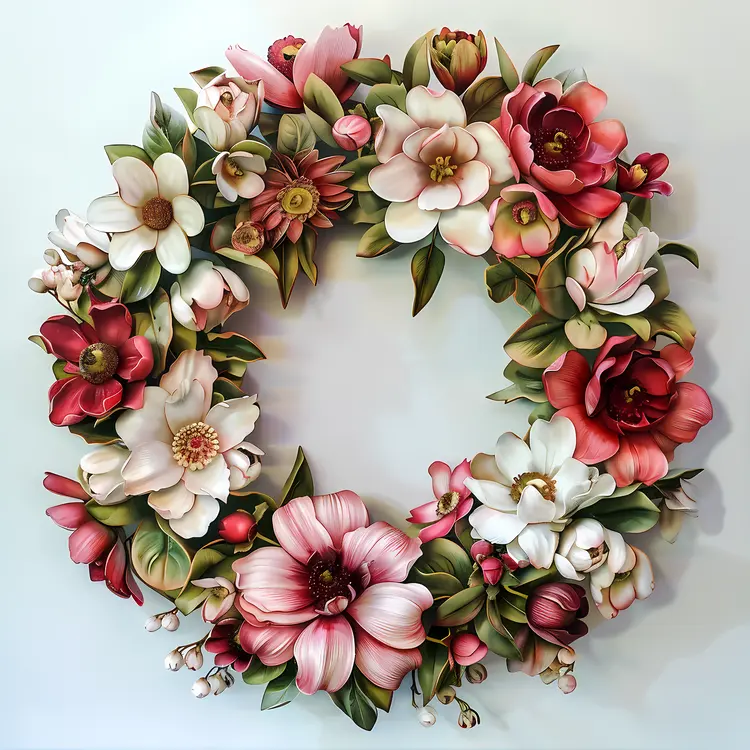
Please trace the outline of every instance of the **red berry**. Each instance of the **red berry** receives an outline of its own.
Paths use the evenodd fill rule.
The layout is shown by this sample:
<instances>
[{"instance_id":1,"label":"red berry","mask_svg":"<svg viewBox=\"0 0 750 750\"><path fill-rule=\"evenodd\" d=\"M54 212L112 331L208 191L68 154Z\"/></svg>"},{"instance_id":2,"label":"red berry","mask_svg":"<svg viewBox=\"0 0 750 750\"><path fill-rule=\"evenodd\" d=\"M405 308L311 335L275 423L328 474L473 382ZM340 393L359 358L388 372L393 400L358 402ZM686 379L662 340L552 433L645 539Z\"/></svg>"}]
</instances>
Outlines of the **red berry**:
<instances>
[{"instance_id":1,"label":"red berry","mask_svg":"<svg viewBox=\"0 0 750 750\"><path fill-rule=\"evenodd\" d=\"M249 541L256 531L257 524L253 516L246 512L242 511L236 511L222 519L219 525L218 534L227 542L233 544L240 544Z\"/></svg>"}]
</instances>

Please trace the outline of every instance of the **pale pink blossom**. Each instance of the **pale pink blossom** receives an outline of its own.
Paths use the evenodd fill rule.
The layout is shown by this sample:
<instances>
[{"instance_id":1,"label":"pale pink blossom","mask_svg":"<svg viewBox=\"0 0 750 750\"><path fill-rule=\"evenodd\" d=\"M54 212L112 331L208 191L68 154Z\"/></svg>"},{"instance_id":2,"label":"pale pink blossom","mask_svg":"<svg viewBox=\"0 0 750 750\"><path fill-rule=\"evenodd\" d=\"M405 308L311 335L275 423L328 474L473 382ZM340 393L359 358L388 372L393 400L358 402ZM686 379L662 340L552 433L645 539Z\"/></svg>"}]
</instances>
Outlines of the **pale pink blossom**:
<instances>
[{"instance_id":1,"label":"pale pink blossom","mask_svg":"<svg viewBox=\"0 0 750 750\"><path fill-rule=\"evenodd\" d=\"M615 572L606 566L602 566L593 571L590 576L592 598L602 616L609 619L614 618L622 610L626 609L637 599L644 599L651 595L655 587L653 570L648 556L637 548L627 545L627 556L621 567Z\"/></svg>"}]
</instances>

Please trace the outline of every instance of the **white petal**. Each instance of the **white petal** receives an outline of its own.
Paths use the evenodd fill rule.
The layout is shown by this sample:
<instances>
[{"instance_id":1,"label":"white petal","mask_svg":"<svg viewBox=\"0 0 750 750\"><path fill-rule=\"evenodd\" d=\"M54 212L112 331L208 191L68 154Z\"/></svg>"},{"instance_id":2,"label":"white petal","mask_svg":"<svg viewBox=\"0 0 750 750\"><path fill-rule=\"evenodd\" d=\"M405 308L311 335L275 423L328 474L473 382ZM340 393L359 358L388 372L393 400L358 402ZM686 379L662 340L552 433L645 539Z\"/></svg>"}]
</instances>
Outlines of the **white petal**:
<instances>
[{"instance_id":1,"label":"white petal","mask_svg":"<svg viewBox=\"0 0 750 750\"><path fill-rule=\"evenodd\" d=\"M489 249L492 243L493 236L489 221L489 215L487 210L480 202L465 206L460 206L450 211L442 212L439 221L440 236L455 249L468 255L476 256L481 255Z\"/></svg>"},{"instance_id":2,"label":"white petal","mask_svg":"<svg viewBox=\"0 0 750 750\"><path fill-rule=\"evenodd\" d=\"M421 128L410 135L404 140L402 149L405 154L415 161L422 161L419 156L423 143L433 136L438 132L435 128Z\"/></svg>"},{"instance_id":3,"label":"white petal","mask_svg":"<svg viewBox=\"0 0 750 750\"><path fill-rule=\"evenodd\" d=\"M565 460L572 457L576 446L576 433L572 422L563 416L548 422L540 419L533 423L530 433L530 444L534 469L550 476L554 476Z\"/></svg>"},{"instance_id":4,"label":"white petal","mask_svg":"<svg viewBox=\"0 0 750 750\"><path fill-rule=\"evenodd\" d=\"M384 163L402 151L402 146L406 138L418 129L418 125L405 113L392 105L379 105L376 109L377 116L381 118L383 124L376 137L375 150L380 162Z\"/></svg>"},{"instance_id":5,"label":"white petal","mask_svg":"<svg viewBox=\"0 0 750 750\"><path fill-rule=\"evenodd\" d=\"M214 383L219 376L209 355L197 350L185 350L178 357L167 372L161 378L159 386L169 394L173 393L179 389L183 381L199 380L207 397L204 403L204 414L210 409Z\"/></svg>"},{"instance_id":6,"label":"white petal","mask_svg":"<svg viewBox=\"0 0 750 750\"><path fill-rule=\"evenodd\" d=\"M630 298L622 302L611 304L601 304L590 302L590 306L602 311L623 316L628 316L637 314L647 309L653 302L655 297L652 288L646 285L641 285Z\"/></svg>"},{"instance_id":7,"label":"white petal","mask_svg":"<svg viewBox=\"0 0 750 750\"><path fill-rule=\"evenodd\" d=\"M460 205L464 206L472 204L484 197L488 192L490 185L490 170L487 165L478 160L474 160L461 165L455 178L455 183L460 190L461 194Z\"/></svg>"},{"instance_id":8,"label":"white petal","mask_svg":"<svg viewBox=\"0 0 750 750\"><path fill-rule=\"evenodd\" d=\"M180 293L180 285L176 281L172 286L170 292L170 298L173 316L181 325L190 330L194 331L198 331L195 315L191 307L183 298Z\"/></svg>"},{"instance_id":9,"label":"white petal","mask_svg":"<svg viewBox=\"0 0 750 750\"><path fill-rule=\"evenodd\" d=\"M259 416L260 411L255 399L246 396L241 398L229 399L219 403L212 407L205 418L205 423L214 428L218 434L221 452L232 449L242 442L247 435L251 433Z\"/></svg>"},{"instance_id":10,"label":"white petal","mask_svg":"<svg viewBox=\"0 0 750 750\"><path fill-rule=\"evenodd\" d=\"M476 159L486 164L491 169L490 180L491 184L497 185L514 178L508 149L497 131L489 123L477 122L469 125L466 129L478 142L479 148Z\"/></svg>"},{"instance_id":11,"label":"white petal","mask_svg":"<svg viewBox=\"0 0 750 750\"><path fill-rule=\"evenodd\" d=\"M515 500L511 497L509 488L498 483L485 480L479 480L472 478L465 479L465 485L475 496L482 504L497 510L510 513L516 513L517 504Z\"/></svg>"},{"instance_id":12,"label":"white petal","mask_svg":"<svg viewBox=\"0 0 750 750\"><path fill-rule=\"evenodd\" d=\"M479 145L475 137L466 128L453 127L451 129L456 137L456 147L453 153L453 159L455 163L460 164L466 163L475 159L479 150Z\"/></svg>"},{"instance_id":13,"label":"white petal","mask_svg":"<svg viewBox=\"0 0 750 750\"><path fill-rule=\"evenodd\" d=\"M183 273L189 267L191 254L189 241L180 226L175 220L166 229L159 231L156 246L157 258L164 269L174 274Z\"/></svg>"},{"instance_id":14,"label":"white petal","mask_svg":"<svg viewBox=\"0 0 750 750\"><path fill-rule=\"evenodd\" d=\"M518 543L516 538L506 545L506 552L522 567L527 567L529 563L528 557Z\"/></svg>"},{"instance_id":15,"label":"white petal","mask_svg":"<svg viewBox=\"0 0 750 750\"><path fill-rule=\"evenodd\" d=\"M122 200L119 195L108 195L96 199L90 204L87 213L87 221L96 229L107 232L126 232L137 228L142 224L140 212Z\"/></svg>"},{"instance_id":16,"label":"white petal","mask_svg":"<svg viewBox=\"0 0 750 750\"><path fill-rule=\"evenodd\" d=\"M179 519L170 520L170 526L175 533L185 539L201 537L206 534L210 525L218 516L220 505L214 498L204 495L198 495L191 510Z\"/></svg>"},{"instance_id":17,"label":"white petal","mask_svg":"<svg viewBox=\"0 0 750 750\"><path fill-rule=\"evenodd\" d=\"M183 470L174 459L170 445L156 441L138 443L133 450L122 470L122 474L125 481L125 489L127 493L134 496L171 487L180 481L183 474Z\"/></svg>"},{"instance_id":18,"label":"white petal","mask_svg":"<svg viewBox=\"0 0 750 750\"><path fill-rule=\"evenodd\" d=\"M196 380L184 382L179 390L170 396L165 403L165 415L172 433L176 435L184 426L203 420L205 415L204 408L205 395L202 385Z\"/></svg>"},{"instance_id":19,"label":"white petal","mask_svg":"<svg viewBox=\"0 0 750 750\"><path fill-rule=\"evenodd\" d=\"M153 170L157 179L159 196L172 202L177 195L186 195L189 191L189 186L186 166L180 157L173 153L164 153L155 160Z\"/></svg>"},{"instance_id":20,"label":"white petal","mask_svg":"<svg viewBox=\"0 0 750 750\"><path fill-rule=\"evenodd\" d=\"M547 524L534 524L526 527L518 536L518 543L528 556L531 563L536 569L547 569L552 565L559 535L551 530Z\"/></svg>"},{"instance_id":21,"label":"white petal","mask_svg":"<svg viewBox=\"0 0 750 750\"><path fill-rule=\"evenodd\" d=\"M430 212L421 210L418 205L418 198L405 203L391 203L386 212L385 218L386 230L391 238L400 243L411 243L422 239L432 232L437 224L440 217L440 212L434 211Z\"/></svg>"},{"instance_id":22,"label":"white petal","mask_svg":"<svg viewBox=\"0 0 750 750\"><path fill-rule=\"evenodd\" d=\"M149 504L161 517L169 520L180 518L192 508L195 500L195 495L187 489L184 483L180 481L171 487L150 493L148 500Z\"/></svg>"},{"instance_id":23,"label":"white petal","mask_svg":"<svg viewBox=\"0 0 750 750\"><path fill-rule=\"evenodd\" d=\"M651 595L654 589L654 576L652 567L649 559L647 555L637 548L633 548L637 560L636 565L631 573L631 577L636 593L638 599L644 599Z\"/></svg>"},{"instance_id":24,"label":"white petal","mask_svg":"<svg viewBox=\"0 0 750 750\"><path fill-rule=\"evenodd\" d=\"M406 109L408 114L419 127L425 127L440 128L444 125L466 127L466 113L461 99L454 93L450 91L435 93L423 86L417 86L409 91L406 98Z\"/></svg>"},{"instance_id":25,"label":"white petal","mask_svg":"<svg viewBox=\"0 0 750 750\"><path fill-rule=\"evenodd\" d=\"M605 536L609 551L607 559L607 566L614 572L619 571L625 564L627 560L628 547L625 542L621 534L617 532L605 529Z\"/></svg>"},{"instance_id":26,"label":"white petal","mask_svg":"<svg viewBox=\"0 0 750 750\"><path fill-rule=\"evenodd\" d=\"M584 550L588 550L599 546L605 541L605 530L601 523L593 519L580 519L573 522L569 529L575 528L576 545Z\"/></svg>"},{"instance_id":27,"label":"white petal","mask_svg":"<svg viewBox=\"0 0 750 750\"><path fill-rule=\"evenodd\" d=\"M397 202L407 202L419 197L421 192L432 183L430 176L430 168L421 162L414 161L405 154L398 154L385 164L381 164L372 169L368 176L368 182L370 187L375 194L388 201Z\"/></svg>"},{"instance_id":28,"label":"white petal","mask_svg":"<svg viewBox=\"0 0 750 750\"><path fill-rule=\"evenodd\" d=\"M265 185L262 177L257 173L250 171L246 171L244 175L236 179L235 184L236 184L237 192L240 196L249 199L254 198L264 191Z\"/></svg>"},{"instance_id":29,"label":"white petal","mask_svg":"<svg viewBox=\"0 0 750 750\"><path fill-rule=\"evenodd\" d=\"M462 193L455 181L445 181L440 183L430 180L430 184L426 185L418 197L418 206L423 210L448 210L456 207L459 203L462 197Z\"/></svg>"},{"instance_id":30,"label":"white petal","mask_svg":"<svg viewBox=\"0 0 750 750\"><path fill-rule=\"evenodd\" d=\"M559 554L554 554L554 561L558 572L564 577L573 580L583 580L584 575L578 572L567 558Z\"/></svg>"},{"instance_id":31,"label":"white petal","mask_svg":"<svg viewBox=\"0 0 750 750\"><path fill-rule=\"evenodd\" d=\"M185 486L193 493L207 495L226 502L229 491L229 469L222 455L217 455L204 469L193 471L186 471L184 477Z\"/></svg>"},{"instance_id":32,"label":"white petal","mask_svg":"<svg viewBox=\"0 0 750 750\"><path fill-rule=\"evenodd\" d=\"M573 277L567 277L565 281L565 285L569 295L577 307L579 311L583 311L585 309L587 302L587 298L585 292L579 283Z\"/></svg>"},{"instance_id":33,"label":"white petal","mask_svg":"<svg viewBox=\"0 0 750 750\"><path fill-rule=\"evenodd\" d=\"M206 134L209 143L216 151L223 151L229 147L230 131L228 124L224 122L214 110L208 107L201 106L196 108L193 113L193 117L197 126Z\"/></svg>"},{"instance_id":34,"label":"white petal","mask_svg":"<svg viewBox=\"0 0 750 750\"><path fill-rule=\"evenodd\" d=\"M612 249L623 237L623 230L628 210L627 203L623 202L617 208L610 216L601 223L588 244L594 244L600 242L604 242Z\"/></svg>"},{"instance_id":35,"label":"white petal","mask_svg":"<svg viewBox=\"0 0 750 750\"><path fill-rule=\"evenodd\" d=\"M95 449L83 456L80 461L80 466L83 471L90 474L103 474L121 468L128 455L128 451L121 447L114 445L107 445Z\"/></svg>"},{"instance_id":36,"label":"white petal","mask_svg":"<svg viewBox=\"0 0 750 750\"><path fill-rule=\"evenodd\" d=\"M581 510L594 504L604 497L608 497L615 491L616 485L614 478L608 474L598 475L598 471L595 468L589 467L589 472L592 482L591 487L586 495L582 497L575 498L575 510Z\"/></svg>"},{"instance_id":37,"label":"white petal","mask_svg":"<svg viewBox=\"0 0 750 750\"><path fill-rule=\"evenodd\" d=\"M157 181L153 170L141 160L134 157L127 156L117 159L112 166L113 175L118 185L120 197L130 206L141 207L149 200L157 196Z\"/></svg>"},{"instance_id":38,"label":"white petal","mask_svg":"<svg viewBox=\"0 0 750 750\"><path fill-rule=\"evenodd\" d=\"M579 503L591 489L590 472L589 467L574 458L569 458L564 460L554 476L556 493L555 501L559 510L558 517L566 517L579 508Z\"/></svg>"},{"instance_id":39,"label":"white petal","mask_svg":"<svg viewBox=\"0 0 750 750\"><path fill-rule=\"evenodd\" d=\"M144 399L142 408L137 410L133 409L127 410L118 418L115 425L117 433L130 450L142 442L158 441L171 445L173 435L167 424L164 412L167 393L164 389L154 386L149 386L144 389Z\"/></svg>"},{"instance_id":40,"label":"white petal","mask_svg":"<svg viewBox=\"0 0 750 750\"><path fill-rule=\"evenodd\" d=\"M526 528L526 524L514 514L500 512L486 506L482 506L473 511L469 517L469 522L481 538L496 544L507 544L514 539Z\"/></svg>"},{"instance_id":41,"label":"white petal","mask_svg":"<svg viewBox=\"0 0 750 750\"><path fill-rule=\"evenodd\" d=\"M222 172L219 172L216 176L216 184L219 191L226 200L233 203L237 198L239 194L235 187L226 178Z\"/></svg>"},{"instance_id":42,"label":"white petal","mask_svg":"<svg viewBox=\"0 0 750 750\"><path fill-rule=\"evenodd\" d=\"M495 449L495 459L499 470L504 479L504 484L509 487L513 484L514 478L521 474L532 471L532 455L529 446L520 438L512 432L506 432L499 437Z\"/></svg>"},{"instance_id":43,"label":"white petal","mask_svg":"<svg viewBox=\"0 0 750 750\"><path fill-rule=\"evenodd\" d=\"M594 279L596 273L597 265L595 257L591 250L587 247L577 251L572 255L567 264L567 272L583 289L588 288Z\"/></svg>"},{"instance_id":44,"label":"white petal","mask_svg":"<svg viewBox=\"0 0 750 750\"><path fill-rule=\"evenodd\" d=\"M530 524L551 522L555 516L555 507L554 503L544 498L535 486L527 485L523 490L517 508L517 514L520 520Z\"/></svg>"},{"instance_id":45,"label":"white petal","mask_svg":"<svg viewBox=\"0 0 750 750\"><path fill-rule=\"evenodd\" d=\"M127 232L119 232L114 234L111 241L109 251L109 260L111 265L115 270L124 271L130 269L137 261L144 252L153 250L157 243L157 231L142 224L137 228Z\"/></svg>"},{"instance_id":46,"label":"white petal","mask_svg":"<svg viewBox=\"0 0 750 750\"><path fill-rule=\"evenodd\" d=\"M187 195L178 195L172 200L172 204L174 219L188 236L194 236L198 234L203 230L205 223L203 211L199 203L194 199Z\"/></svg>"}]
</instances>

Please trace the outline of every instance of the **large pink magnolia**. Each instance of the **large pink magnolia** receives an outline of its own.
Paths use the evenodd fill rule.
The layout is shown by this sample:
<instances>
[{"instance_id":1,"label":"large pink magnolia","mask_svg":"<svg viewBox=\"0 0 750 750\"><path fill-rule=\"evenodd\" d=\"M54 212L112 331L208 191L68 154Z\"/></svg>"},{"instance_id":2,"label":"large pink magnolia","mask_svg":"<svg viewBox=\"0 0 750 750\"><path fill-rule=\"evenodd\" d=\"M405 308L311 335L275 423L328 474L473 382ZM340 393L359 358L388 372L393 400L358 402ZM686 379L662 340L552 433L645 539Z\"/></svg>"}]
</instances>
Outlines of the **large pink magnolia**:
<instances>
[{"instance_id":1,"label":"large pink magnolia","mask_svg":"<svg viewBox=\"0 0 750 750\"><path fill-rule=\"evenodd\" d=\"M239 636L244 650L257 656L267 667L282 664L294 657L298 666L296 685L301 692L309 695L321 689L333 693L344 687L355 664L366 677L384 689L395 690L408 672L421 666L419 647L426 637L421 614L433 604L432 596L422 584L402 583L420 553L421 543L384 522L369 523L368 511L359 497L349 490L332 494L294 499L273 514L273 529L281 547L263 547L234 563L238 595L234 604L246 619Z\"/></svg>"},{"instance_id":2,"label":"large pink magnolia","mask_svg":"<svg viewBox=\"0 0 750 750\"><path fill-rule=\"evenodd\" d=\"M490 123L495 127L510 150L516 177L544 190L557 208L563 221L573 227L588 227L611 214L620 203L620 193L602 187L617 171L616 158L628 143L623 123L613 119L594 122L607 103L607 94L585 81L575 83L563 93L561 81L553 78L543 80L532 86L523 82L503 100L500 117Z\"/></svg>"},{"instance_id":3,"label":"large pink magnolia","mask_svg":"<svg viewBox=\"0 0 750 750\"><path fill-rule=\"evenodd\" d=\"M362 28L348 24L338 28L326 27L315 42L308 42L292 37L277 40L269 49L268 62L238 45L229 46L225 55L241 76L248 81L262 80L265 91L265 99L270 103L281 108L294 111L301 111L303 107L303 95L306 82L311 74L315 74L327 84L342 102L350 98L359 84L348 77L340 67L359 56L362 40Z\"/></svg>"}]
</instances>

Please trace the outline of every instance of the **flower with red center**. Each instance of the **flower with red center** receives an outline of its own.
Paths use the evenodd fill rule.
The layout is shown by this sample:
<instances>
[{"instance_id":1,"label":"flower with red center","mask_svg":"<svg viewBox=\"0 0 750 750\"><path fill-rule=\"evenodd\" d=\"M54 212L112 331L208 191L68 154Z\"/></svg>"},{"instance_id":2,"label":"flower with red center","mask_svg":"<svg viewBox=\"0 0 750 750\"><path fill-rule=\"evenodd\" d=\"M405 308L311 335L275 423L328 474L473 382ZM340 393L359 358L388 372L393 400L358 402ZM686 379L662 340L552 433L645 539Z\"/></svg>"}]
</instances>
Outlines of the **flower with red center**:
<instances>
[{"instance_id":1,"label":"flower with red center","mask_svg":"<svg viewBox=\"0 0 750 750\"><path fill-rule=\"evenodd\" d=\"M582 620L588 613L589 608L584 589L579 585L564 583L549 583L538 586L529 597L526 606L526 613L531 630L546 641L564 647L588 633L588 628Z\"/></svg>"},{"instance_id":2,"label":"flower with red center","mask_svg":"<svg viewBox=\"0 0 750 750\"><path fill-rule=\"evenodd\" d=\"M545 79L533 86L523 82L503 100L500 117L492 122L511 151L515 175L546 192L557 208L563 221L573 227L589 227L610 214L620 203L620 193L602 187L615 173L617 166L615 159L628 143L623 124L616 120L594 121L608 102L606 94L586 81L575 83L563 93L561 82L556 79Z\"/></svg>"},{"instance_id":3,"label":"flower with red center","mask_svg":"<svg viewBox=\"0 0 750 750\"><path fill-rule=\"evenodd\" d=\"M260 223L264 226L267 240L274 247L286 236L295 243L299 239L306 223L315 229L331 228L338 212L352 199L352 194L340 183L352 176L352 172L338 169L345 160L344 156L334 156L321 159L317 150L297 155L294 159L281 154L275 154L276 161L269 168L264 176L266 189L251 201L250 221Z\"/></svg>"},{"instance_id":4,"label":"flower with red center","mask_svg":"<svg viewBox=\"0 0 750 750\"><path fill-rule=\"evenodd\" d=\"M419 537L423 543L447 535L453 527L457 520L467 515L471 510L473 503L469 489L465 486L464 481L471 476L469 461L465 460L453 470L445 463L438 461L432 463L428 470L432 480L432 488L436 501L431 501L411 510L411 515L406 521L416 524L429 524L419 532Z\"/></svg>"},{"instance_id":5,"label":"flower with red center","mask_svg":"<svg viewBox=\"0 0 750 750\"><path fill-rule=\"evenodd\" d=\"M614 477L618 487L640 482L650 485L666 475L677 445L692 441L701 427L707 424L713 417L711 402L705 390L696 384L680 382L693 366L693 356L679 344L671 344L658 351L654 351L654 341L644 342L634 335L609 337L590 368L584 356L574 350L562 355L543 374L544 388L552 406L559 410L557 414L572 421L576 434L575 458L591 466L605 460L606 471Z\"/></svg>"},{"instance_id":6,"label":"flower with red center","mask_svg":"<svg viewBox=\"0 0 750 750\"><path fill-rule=\"evenodd\" d=\"M238 595L234 603L246 620L239 634L244 651L255 654L267 666L282 664L293 656L299 666L295 684L306 695L321 690L336 692L347 682L355 664L368 679L383 689L395 690L408 672L421 666L419 647L426 635L420 618L433 602L430 592L420 584L402 583L420 552L420 542L382 521L370 524L367 509L356 493L344 491L329 495L296 498L279 509L272 516L274 533L281 547L263 547L234 562Z\"/></svg>"},{"instance_id":7,"label":"flower with red center","mask_svg":"<svg viewBox=\"0 0 750 750\"><path fill-rule=\"evenodd\" d=\"M673 186L668 182L659 179L669 166L669 159L664 153L651 154L646 152L637 156L630 167L621 164L617 165L618 174L617 179L617 190L624 193L629 193L635 196L651 199L656 192L669 197L673 191Z\"/></svg>"},{"instance_id":8,"label":"flower with red center","mask_svg":"<svg viewBox=\"0 0 750 750\"><path fill-rule=\"evenodd\" d=\"M219 667L227 667L232 666L235 671L241 673L248 670L254 654L246 652L242 645L240 635L243 625L242 621L236 618L226 618L214 625L204 647L208 652L214 654L214 664Z\"/></svg>"},{"instance_id":9,"label":"flower with red center","mask_svg":"<svg viewBox=\"0 0 750 750\"><path fill-rule=\"evenodd\" d=\"M41 337L48 352L65 361L64 371L67 376L56 381L49 390L50 420L55 426L67 426L78 423L87 417L101 418L117 406L134 409L140 408L143 402L144 381L153 368L153 353L149 341L143 336L132 336L133 322L126 305L114 302L92 304L89 314L93 324L79 323L69 316L59 315L49 318L40 328Z\"/></svg>"},{"instance_id":10,"label":"flower with red center","mask_svg":"<svg viewBox=\"0 0 750 750\"><path fill-rule=\"evenodd\" d=\"M57 525L73 532L70 536L68 543L71 560L76 563L88 564L90 579L95 582L104 581L111 592L122 598L132 598L139 606L143 604L143 596L130 569L127 552L124 543L114 530L95 520L87 511L85 503L90 499L79 483L73 480L50 472L45 472L44 487L52 492L72 499L73 501L50 507L45 512Z\"/></svg>"}]
</instances>

